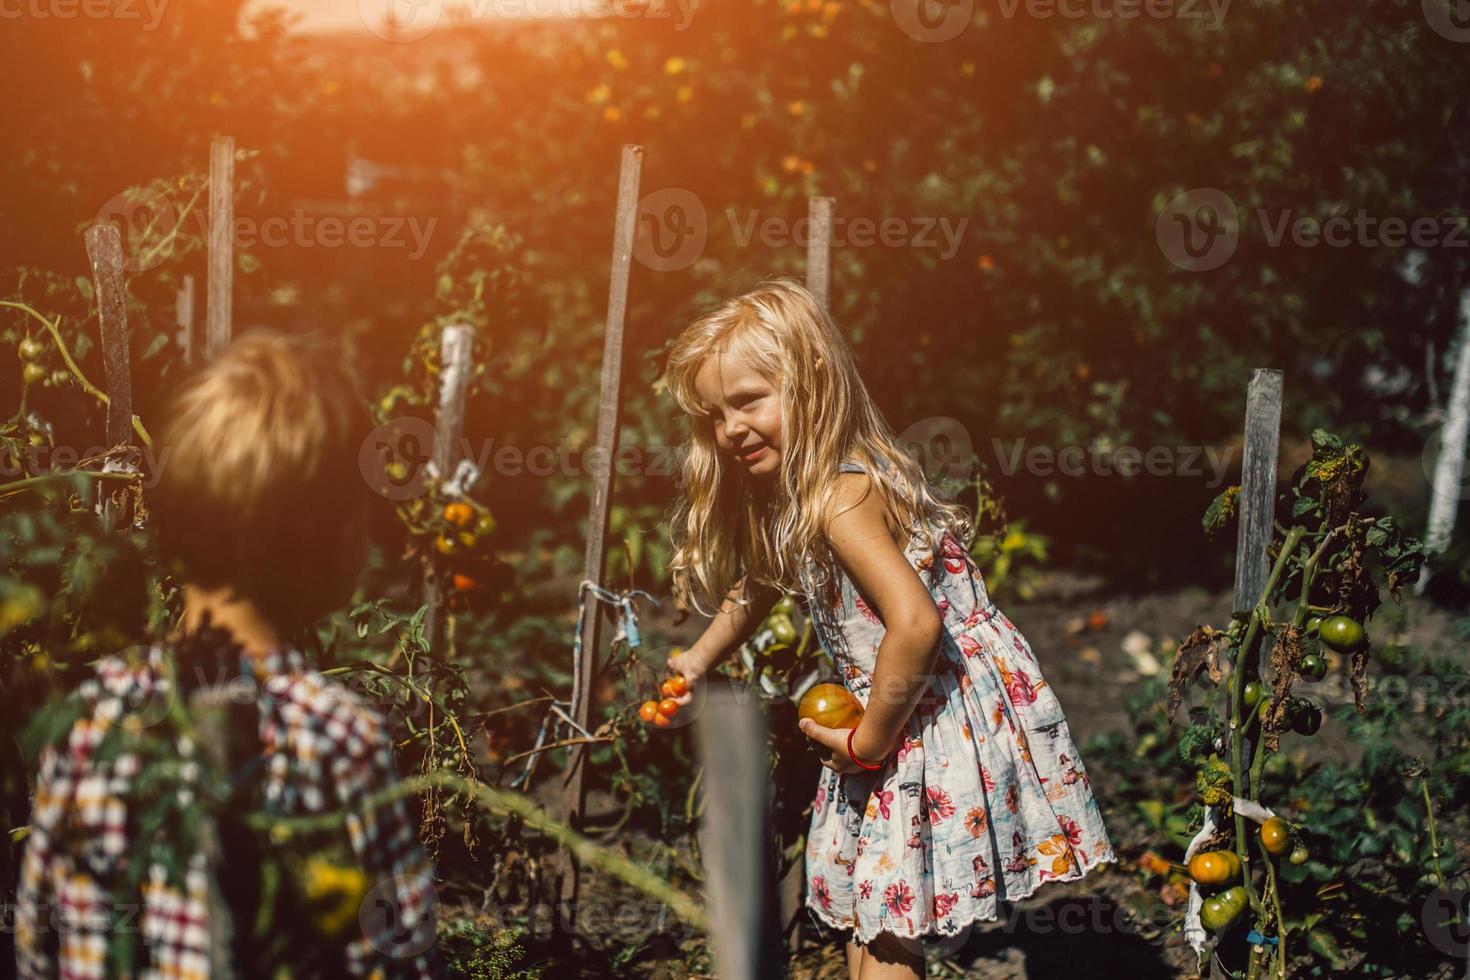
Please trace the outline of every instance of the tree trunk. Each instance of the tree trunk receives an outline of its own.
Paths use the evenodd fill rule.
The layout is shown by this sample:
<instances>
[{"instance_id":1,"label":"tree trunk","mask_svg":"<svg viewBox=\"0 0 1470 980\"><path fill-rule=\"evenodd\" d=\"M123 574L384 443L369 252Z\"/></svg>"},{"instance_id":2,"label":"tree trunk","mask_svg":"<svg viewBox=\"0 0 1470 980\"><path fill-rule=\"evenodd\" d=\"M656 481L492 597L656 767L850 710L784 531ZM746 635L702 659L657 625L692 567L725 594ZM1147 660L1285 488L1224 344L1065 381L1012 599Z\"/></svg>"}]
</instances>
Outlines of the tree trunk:
<instances>
[{"instance_id":1,"label":"tree trunk","mask_svg":"<svg viewBox=\"0 0 1470 980\"><path fill-rule=\"evenodd\" d=\"M1460 297L1460 325L1455 363L1445 423L1440 431L1441 441L1437 462L1433 473L1431 499L1425 545L1429 552L1443 552L1451 542L1458 508L1464 495L1463 478L1468 435L1470 435L1470 288L1465 288ZM1423 593L1428 579L1427 566L1421 573L1415 589L1416 593Z\"/></svg>"}]
</instances>

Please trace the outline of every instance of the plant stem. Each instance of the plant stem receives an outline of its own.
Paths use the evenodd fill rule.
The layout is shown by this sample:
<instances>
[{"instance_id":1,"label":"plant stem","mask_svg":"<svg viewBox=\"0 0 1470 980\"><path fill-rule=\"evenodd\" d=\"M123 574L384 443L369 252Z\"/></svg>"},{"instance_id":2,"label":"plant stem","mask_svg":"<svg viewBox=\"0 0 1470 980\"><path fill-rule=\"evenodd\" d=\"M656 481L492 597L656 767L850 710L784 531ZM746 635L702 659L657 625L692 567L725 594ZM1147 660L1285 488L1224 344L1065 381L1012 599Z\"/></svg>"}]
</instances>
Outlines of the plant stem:
<instances>
[{"instance_id":1,"label":"plant stem","mask_svg":"<svg viewBox=\"0 0 1470 980\"><path fill-rule=\"evenodd\" d=\"M50 335L68 368L77 379L85 392L94 396L105 406L110 405L110 399L108 395L89 381L76 363L59 332L59 313L53 321L49 321L33 308L22 302L6 300L0 300L0 307L10 307L26 313L42 324ZM137 415L132 415L131 420L133 428L146 447L152 448L152 440Z\"/></svg>"},{"instance_id":2,"label":"plant stem","mask_svg":"<svg viewBox=\"0 0 1470 980\"><path fill-rule=\"evenodd\" d=\"M1287 535L1264 589L1251 611L1249 625L1241 644L1232 676L1230 696L1231 712L1230 732L1232 784L1235 795L1248 799L1257 799L1258 772L1252 771L1252 781L1248 786L1243 779L1243 737L1244 691L1247 662L1255 656L1257 640L1265 617L1265 608L1271 594L1282 576L1297 545L1306 532L1305 527L1295 527ZM1264 907L1249 873L1249 858L1246 846L1245 819L1238 811L1234 811L1235 849L1243 868L1242 879L1251 905L1259 920L1264 913ZM1262 762L1265 754L1264 745L1259 745L1255 763Z\"/></svg>"},{"instance_id":3,"label":"plant stem","mask_svg":"<svg viewBox=\"0 0 1470 980\"><path fill-rule=\"evenodd\" d=\"M48 482L77 475L93 479L104 480L129 481L139 478L139 474L123 472L107 472L73 469L61 471L54 471L6 483L0 485L0 496L4 496Z\"/></svg>"},{"instance_id":4,"label":"plant stem","mask_svg":"<svg viewBox=\"0 0 1470 980\"><path fill-rule=\"evenodd\" d=\"M518 793L495 789L475 780L441 770L403 780L360 801L354 812L366 812L396 800L435 788L447 788L456 793L474 798L479 805L492 812L515 814L529 827L545 834L570 851L582 862L605 872L667 905L681 920L702 931L708 931L706 911L693 897L671 885L648 868L618 853L605 849L564 824L550 817L532 800ZM263 830L293 834L334 828L345 824L347 810L285 819L262 813L251 813L244 818L247 825Z\"/></svg>"}]
</instances>

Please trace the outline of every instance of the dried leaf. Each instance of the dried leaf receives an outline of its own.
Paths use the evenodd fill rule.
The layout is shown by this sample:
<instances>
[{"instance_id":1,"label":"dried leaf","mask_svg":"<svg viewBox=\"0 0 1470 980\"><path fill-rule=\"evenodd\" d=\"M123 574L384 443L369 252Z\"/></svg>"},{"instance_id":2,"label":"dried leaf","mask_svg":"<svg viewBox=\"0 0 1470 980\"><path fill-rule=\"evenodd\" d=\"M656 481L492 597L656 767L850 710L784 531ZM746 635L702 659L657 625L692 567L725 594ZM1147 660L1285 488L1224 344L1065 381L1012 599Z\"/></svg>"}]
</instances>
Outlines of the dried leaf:
<instances>
[{"instance_id":1,"label":"dried leaf","mask_svg":"<svg viewBox=\"0 0 1470 980\"><path fill-rule=\"evenodd\" d=\"M1167 706L1168 717L1172 718L1183 699L1185 688L1204 671L1208 672L1211 683L1218 684L1222 677L1219 662L1219 650L1228 642L1227 633L1206 625L1197 627L1180 645L1177 651L1170 679Z\"/></svg>"}]
</instances>

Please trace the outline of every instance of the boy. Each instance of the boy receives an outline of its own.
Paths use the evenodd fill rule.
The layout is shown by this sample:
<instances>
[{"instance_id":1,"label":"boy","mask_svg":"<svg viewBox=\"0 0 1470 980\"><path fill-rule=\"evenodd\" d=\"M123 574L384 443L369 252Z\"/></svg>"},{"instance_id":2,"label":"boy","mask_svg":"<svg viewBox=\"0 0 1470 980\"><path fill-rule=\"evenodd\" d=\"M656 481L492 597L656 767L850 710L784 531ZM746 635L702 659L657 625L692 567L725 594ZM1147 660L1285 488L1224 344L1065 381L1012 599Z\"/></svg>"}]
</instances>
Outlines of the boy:
<instances>
[{"instance_id":1,"label":"boy","mask_svg":"<svg viewBox=\"0 0 1470 980\"><path fill-rule=\"evenodd\" d=\"M309 669L295 642L318 618L349 600L366 553L370 492L358 456L371 425L359 391L339 352L307 338L254 330L186 380L170 398L161 430L158 481L147 502L161 560L181 585L184 615L174 632L131 656L107 657L76 694L77 718L62 738L43 749L17 895L17 960L21 977L224 977L274 974L283 966L298 976L428 976L438 974L432 870L401 799L366 801L395 783L392 743L383 719L366 703ZM267 836L243 814L283 818L332 813L346 817L310 834ZM224 775L223 787L200 776L207 770ZM160 773L176 773L176 782L153 783Z\"/></svg>"}]
</instances>

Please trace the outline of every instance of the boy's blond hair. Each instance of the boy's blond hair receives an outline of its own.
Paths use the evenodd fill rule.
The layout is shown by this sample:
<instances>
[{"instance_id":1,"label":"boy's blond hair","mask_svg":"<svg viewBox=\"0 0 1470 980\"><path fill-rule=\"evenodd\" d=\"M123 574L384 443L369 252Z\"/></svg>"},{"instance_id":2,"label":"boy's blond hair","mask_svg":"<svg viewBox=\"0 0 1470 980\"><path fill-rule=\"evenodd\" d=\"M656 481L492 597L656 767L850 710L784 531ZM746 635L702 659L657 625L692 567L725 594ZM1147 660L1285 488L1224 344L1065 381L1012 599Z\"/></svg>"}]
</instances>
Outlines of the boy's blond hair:
<instances>
[{"instance_id":1,"label":"boy's blond hair","mask_svg":"<svg viewBox=\"0 0 1470 980\"><path fill-rule=\"evenodd\" d=\"M339 345L316 338L255 329L233 341L221 354L187 378L168 400L160 433L157 482L149 501L161 559L183 580L206 589L230 587L235 596L251 600L278 631L293 633L349 598L365 553L368 487L358 459L372 425L356 380Z\"/></svg>"}]
</instances>

